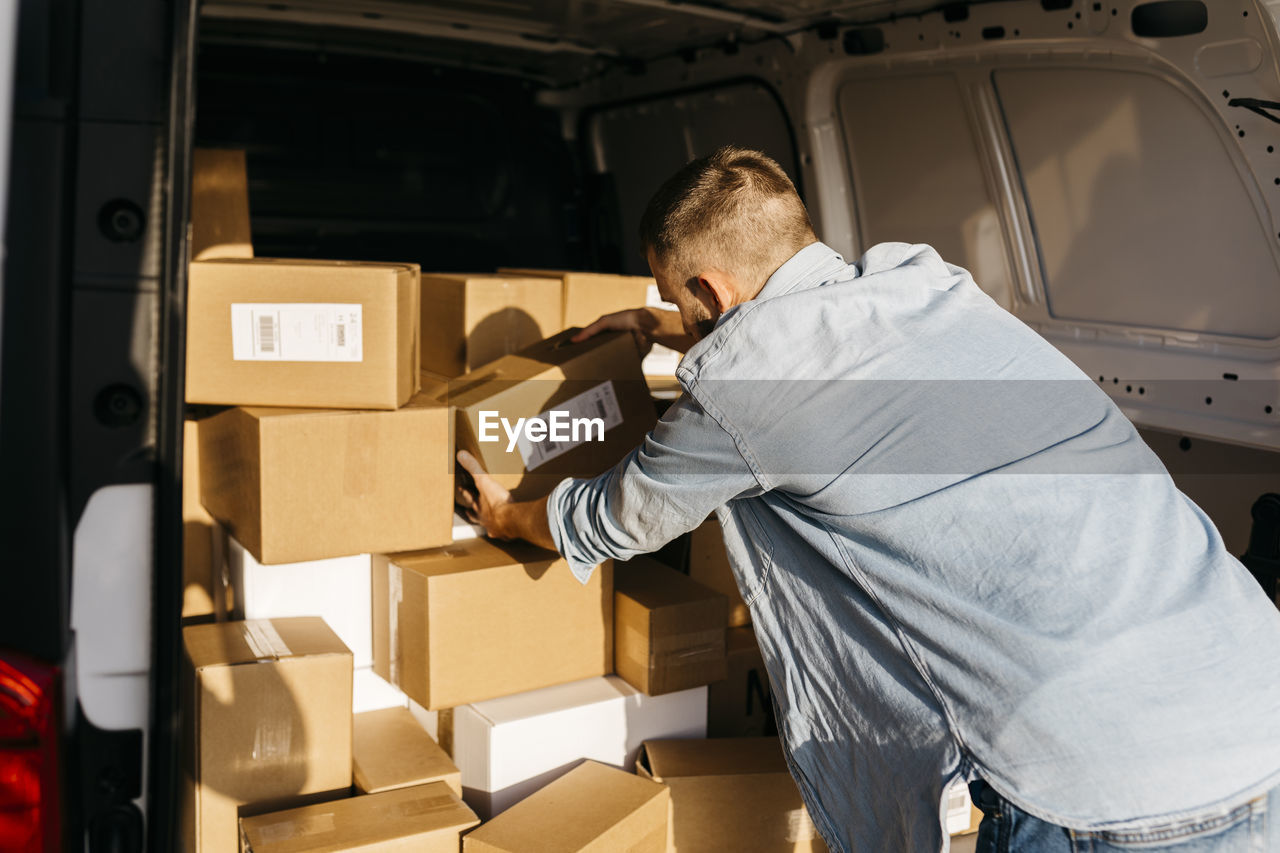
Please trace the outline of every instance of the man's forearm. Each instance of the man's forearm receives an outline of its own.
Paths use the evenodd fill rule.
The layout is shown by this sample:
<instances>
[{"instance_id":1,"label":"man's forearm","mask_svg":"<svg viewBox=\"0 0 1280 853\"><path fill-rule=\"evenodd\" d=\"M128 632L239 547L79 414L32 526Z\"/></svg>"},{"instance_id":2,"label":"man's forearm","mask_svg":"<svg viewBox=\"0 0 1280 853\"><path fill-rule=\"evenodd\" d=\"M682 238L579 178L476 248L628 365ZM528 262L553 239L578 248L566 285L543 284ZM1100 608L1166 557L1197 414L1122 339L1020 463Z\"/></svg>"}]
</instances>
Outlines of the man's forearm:
<instances>
[{"instance_id":1,"label":"man's forearm","mask_svg":"<svg viewBox=\"0 0 1280 853\"><path fill-rule=\"evenodd\" d=\"M547 516L548 497L544 497L533 501L505 503L496 508L495 517L498 530L490 529L490 534L503 539L523 539L541 547L551 550L556 550Z\"/></svg>"}]
</instances>

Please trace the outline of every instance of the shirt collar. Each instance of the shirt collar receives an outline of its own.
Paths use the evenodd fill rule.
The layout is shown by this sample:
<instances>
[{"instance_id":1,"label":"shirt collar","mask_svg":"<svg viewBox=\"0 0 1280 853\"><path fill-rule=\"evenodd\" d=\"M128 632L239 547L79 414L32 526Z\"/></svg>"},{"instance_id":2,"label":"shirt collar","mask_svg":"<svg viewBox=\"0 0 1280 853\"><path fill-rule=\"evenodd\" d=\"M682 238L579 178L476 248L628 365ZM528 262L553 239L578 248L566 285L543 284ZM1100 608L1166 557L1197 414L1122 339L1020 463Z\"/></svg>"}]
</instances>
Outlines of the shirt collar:
<instances>
[{"instance_id":1,"label":"shirt collar","mask_svg":"<svg viewBox=\"0 0 1280 853\"><path fill-rule=\"evenodd\" d=\"M801 249L779 267L769 278L754 299L767 299L782 295L796 289L807 289L818 285L850 269L841 255L820 240ZM717 318L717 327L736 311L736 306Z\"/></svg>"},{"instance_id":2,"label":"shirt collar","mask_svg":"<svg viewBox=\"0 0 1280 853\"><path fill-rule=\"evenodd\" d=\"M847 265L842 256L832 248L819 241L808 245L797 252L773 273L755 298L766 299L782 295L796 289L807 289L818 285L846 269Z\"/></svg>"}]
</instances>

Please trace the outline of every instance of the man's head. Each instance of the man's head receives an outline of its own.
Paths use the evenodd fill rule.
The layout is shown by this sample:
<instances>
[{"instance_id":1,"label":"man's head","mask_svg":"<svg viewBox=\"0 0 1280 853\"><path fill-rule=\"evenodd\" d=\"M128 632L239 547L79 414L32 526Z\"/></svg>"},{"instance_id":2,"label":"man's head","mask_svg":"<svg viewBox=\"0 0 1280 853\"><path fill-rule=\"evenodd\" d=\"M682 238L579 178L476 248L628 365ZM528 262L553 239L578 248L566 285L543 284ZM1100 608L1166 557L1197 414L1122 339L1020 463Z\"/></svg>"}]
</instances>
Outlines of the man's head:
<instances>
[{"instance_id":1,"label":"man's head","mask_svg":"<svg viewBox=\"0 0 1280 853\"><path fill-rule=\"evenodd\" d=\"M663 296L680 308L686 331L698 338L706 336L721 313L756 296L772 273L800 249L817 240L807 213L790 179L775 161L758 151L726 146L703 158L692 161L665 182L649 202L640 223L641 244Z\"/></svg>"}]
</instances>

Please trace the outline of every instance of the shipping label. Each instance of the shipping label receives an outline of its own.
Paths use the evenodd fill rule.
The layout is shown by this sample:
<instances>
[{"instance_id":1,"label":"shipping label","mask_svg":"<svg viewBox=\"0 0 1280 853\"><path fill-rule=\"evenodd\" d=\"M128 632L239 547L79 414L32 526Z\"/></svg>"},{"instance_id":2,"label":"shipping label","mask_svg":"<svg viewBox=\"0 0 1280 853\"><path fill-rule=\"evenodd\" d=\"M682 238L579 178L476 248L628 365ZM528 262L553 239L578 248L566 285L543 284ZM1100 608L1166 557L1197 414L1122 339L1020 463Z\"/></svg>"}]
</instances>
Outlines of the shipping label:
<instances>
[{"instance_id":1,"label":"shipping label","mask_svg":"<svg viewBox=\"0 0 1280 853\"><path fill-rule=\"evenodd\" d=\"M233 358L238 361L261 360L292 362L362 362L362 304L356 303L232 303L231 308Z\"/></svg>"},{"instance_id":2,"label":"shipping label","mask_svg":"<svg viewBox=\"0 0 1280 853\"><path fill-rule=\"evenodd\" d=\"M621 424L623 419L613 381L605 381L565 401L533 418L518 418L514 424L494 411L480 411L479 416L479 442L506 441L506 452L518 449L526 470L530 471L582 444L591 441L603 441L605 432Z\"/></svg>"}]
</instances>

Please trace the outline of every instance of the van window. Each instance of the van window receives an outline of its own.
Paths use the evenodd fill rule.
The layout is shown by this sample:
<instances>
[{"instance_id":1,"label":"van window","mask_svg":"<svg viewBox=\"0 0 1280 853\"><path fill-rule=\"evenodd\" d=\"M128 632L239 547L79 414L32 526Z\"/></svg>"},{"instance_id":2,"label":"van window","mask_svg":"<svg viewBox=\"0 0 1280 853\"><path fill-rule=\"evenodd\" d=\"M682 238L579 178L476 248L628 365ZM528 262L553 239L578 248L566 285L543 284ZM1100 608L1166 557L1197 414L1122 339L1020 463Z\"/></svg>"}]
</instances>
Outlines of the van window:
<instances>
[{"instance_id":1,"label":"van window","mask_svg":"<svg viewBox=\"0 0 1280 853\"><path fill-rule=\"evenodd\" d=\"M849 152L863 248L885 241L929 243L949 262L967 268L981 287L1007 309L1012 307L1011 272L999 215L981 165L959 81L951 74L935 73L851 80L842 85L836 98Z\"/></svg>"},{"instance_id":2,"label":"van window","mask_svg":"<svg viewBox=\"0 0 1280 853\"><path fill-rule=\"evenodd\" d=\"M1270 218L1254 201L1237 165L1235 143L1212 124L1208 113L1181 89L1152 73L1115 69L1041 68L999 70L992 75L1024 184L1038 246L1049 312L1057 318L1264 339L1280 336L1280 291L1273 235L1263 226Z\"/></svg>"}]
</instances>

